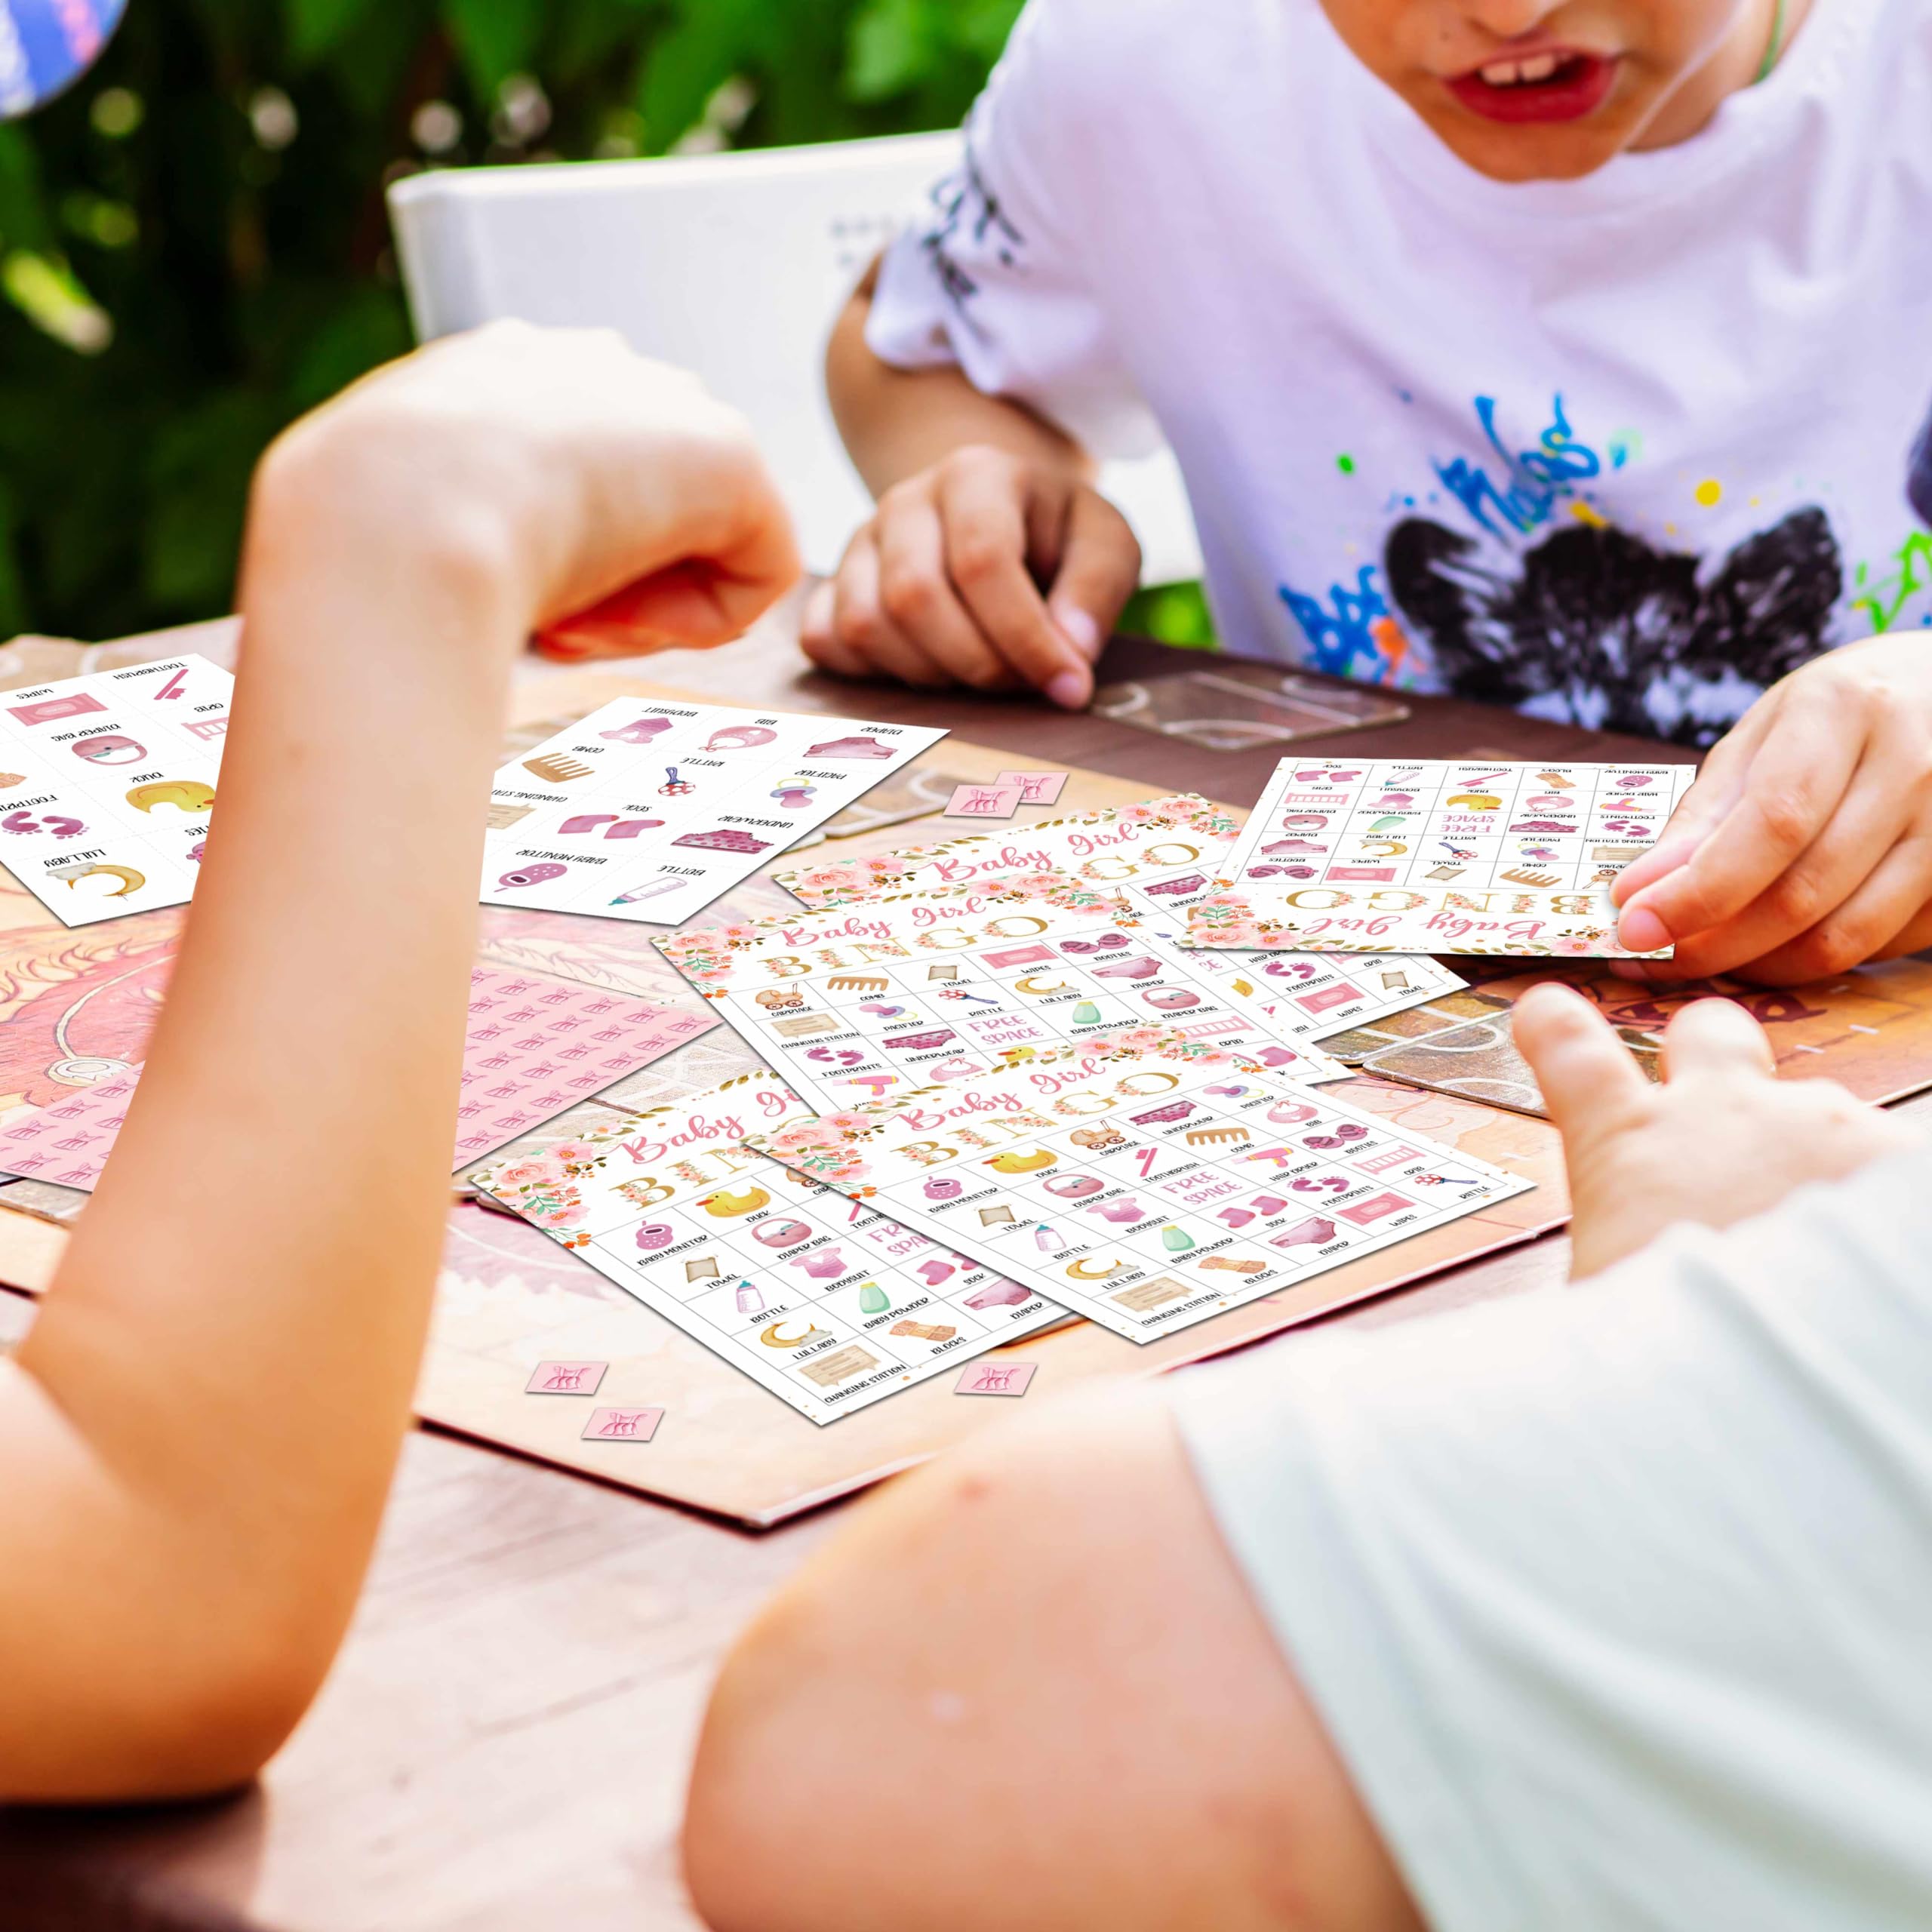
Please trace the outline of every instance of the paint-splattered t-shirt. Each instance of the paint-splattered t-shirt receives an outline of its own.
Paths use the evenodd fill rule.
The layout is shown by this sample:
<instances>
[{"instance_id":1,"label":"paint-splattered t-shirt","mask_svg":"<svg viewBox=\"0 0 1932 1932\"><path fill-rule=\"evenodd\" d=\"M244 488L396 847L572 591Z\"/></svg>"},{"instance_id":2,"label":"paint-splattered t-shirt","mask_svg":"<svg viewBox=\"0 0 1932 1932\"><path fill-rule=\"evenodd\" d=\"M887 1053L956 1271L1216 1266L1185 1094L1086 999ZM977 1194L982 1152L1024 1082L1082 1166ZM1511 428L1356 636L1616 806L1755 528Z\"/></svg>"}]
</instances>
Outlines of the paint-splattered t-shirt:
<instances>
[{"instance_id":1,"label":"paint-splattered t-shirt","mask_svg":"<svg viewBox=\"0 0 1932 1932\"><path fill-rule=\"evenodd\" d=\"M1469 170L1348 52L1312 0L1033 0L969 127L970 161L888 257L869 328L874 350L901 367L958 363L983 391L1021 398L1107 455L1172 443L1193 497L1222 636L1232 649L1398 686L1459 693L1552 718L1708 744L1768 685L1827 648L1881 630L1932 629L1932 5L1927 0L1819 0L1772 78L1727 101L1704 132L1673 149L1626 155L1583 180L1503 185Z\"/></svg>"}]
</instances>

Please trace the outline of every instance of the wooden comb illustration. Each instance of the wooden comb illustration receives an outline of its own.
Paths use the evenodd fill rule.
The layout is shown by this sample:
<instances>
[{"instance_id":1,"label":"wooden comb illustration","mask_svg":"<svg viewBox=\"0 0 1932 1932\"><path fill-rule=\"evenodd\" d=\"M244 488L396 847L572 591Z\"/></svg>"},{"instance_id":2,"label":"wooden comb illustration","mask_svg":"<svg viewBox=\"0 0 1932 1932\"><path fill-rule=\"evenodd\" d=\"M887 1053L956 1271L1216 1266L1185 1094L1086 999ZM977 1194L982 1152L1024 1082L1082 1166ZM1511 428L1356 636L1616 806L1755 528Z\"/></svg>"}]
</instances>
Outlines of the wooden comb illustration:
<instances>
[{"instance_id":1,"label":"wooden comb illustration","mask_svg":"<svg viewBox=\"0 0 1932 1932\"><path fill-rule=\"evenodd\" d=\"M552 753L524 761L524 768L548 783L562 786L592 775L594 768L588 763L566 754Z\"/></svg>"}]
</instances>

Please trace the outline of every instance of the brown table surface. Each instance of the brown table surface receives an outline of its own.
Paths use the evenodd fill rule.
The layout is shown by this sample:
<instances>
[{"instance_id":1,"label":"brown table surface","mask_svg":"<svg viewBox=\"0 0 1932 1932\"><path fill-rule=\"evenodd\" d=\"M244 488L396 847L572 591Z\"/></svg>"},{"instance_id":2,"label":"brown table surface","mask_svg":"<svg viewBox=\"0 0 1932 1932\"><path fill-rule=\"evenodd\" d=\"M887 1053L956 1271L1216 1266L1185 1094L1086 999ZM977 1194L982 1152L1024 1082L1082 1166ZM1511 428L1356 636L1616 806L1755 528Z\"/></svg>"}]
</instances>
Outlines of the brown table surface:
<instances>
[{"instance_id":1,"label":"brown table surface","mask_svg":"<svg viewBox=\"0 0 1932 1932\"><path fill-rule=\"evenodd\" d=\"M710 1676L736 1630L833 1527L836 1511L758 1537L466 1444L419 1432L407 1444L380 1552L346 1651L318 1706L255 1791L218 1804L134 1814L0 1814L0 1927L6 1932L145 1932L145 1928L274 1928L284 1932L580 1932L694 1925L676 1873L675 1835L684 1780ZM1036 764L1076 764L1246 805L1257 796L1278 752L1220 755L1090 716L1069 717L1030 703L854 687L805 673L782 624L716 653L652 658L648 676L699 696L949 727ZM1409 723L1304 744L1309 752L1563 760L1660 756L1659 747L1446 700L1417 700ZM1341 1318L1368 1327L1562 1281L1567 1247L1555 1238L1450 1274ZM1108 680L1166 675L1198 659L1123 639L1103 666ZM0 1343L25 1326L26 1305L0 1294ZM1262 1346L1297 1347L1295 1333Z\"/></svg>"}]
</instances>

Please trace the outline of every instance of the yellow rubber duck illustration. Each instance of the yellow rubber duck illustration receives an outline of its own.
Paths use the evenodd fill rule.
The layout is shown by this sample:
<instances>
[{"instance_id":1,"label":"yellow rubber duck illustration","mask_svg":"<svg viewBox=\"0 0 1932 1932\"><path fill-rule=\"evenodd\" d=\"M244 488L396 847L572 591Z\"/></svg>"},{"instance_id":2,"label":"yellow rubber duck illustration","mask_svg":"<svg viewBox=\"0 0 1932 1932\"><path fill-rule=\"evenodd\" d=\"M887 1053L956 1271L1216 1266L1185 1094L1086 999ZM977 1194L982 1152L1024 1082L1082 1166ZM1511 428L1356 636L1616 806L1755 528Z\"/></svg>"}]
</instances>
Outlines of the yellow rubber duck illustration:
<instances>
[{"instance_id":1,"label":"yellow rubber duck illustration","mask_svg":"<svg viewBox=\"0 0 1932 1932\"><path fill-rule=\"evenodd\" d=\"M1055 1165L1058 1158L1043 1150L1025 1155L1010 1151L996 1155L983 1163L1004 1174L1021 1174L1040 1171Z\"/></svg>"},{"instance_id":2,"label":"yellow rubber duck illustration","mask_svg":"<svg viewBox=\"0 0 1932 1932\"><path fill-rule=\"evenodd\" d=\"M128 804L146 814L162 804L174 806L185 814L195 817L212 808L217 795L214 788L204 783L185 780L155 781L133 787L125 795Z\"/></svg>"},{"instance_id":3,"label":"yellow rubber duck illustration","mask_svg":"<svg viewBox=\"0 0 1932 1932\"><path fill-rule=\"evenodd\" d=\"M756 1211L768 1204L771 1198L766 1191L754 1187L743 1192L721 1192L703 1198L697 1204L715 1217L722 1219L737 1218Z\"/></svg>"}]
</instances>

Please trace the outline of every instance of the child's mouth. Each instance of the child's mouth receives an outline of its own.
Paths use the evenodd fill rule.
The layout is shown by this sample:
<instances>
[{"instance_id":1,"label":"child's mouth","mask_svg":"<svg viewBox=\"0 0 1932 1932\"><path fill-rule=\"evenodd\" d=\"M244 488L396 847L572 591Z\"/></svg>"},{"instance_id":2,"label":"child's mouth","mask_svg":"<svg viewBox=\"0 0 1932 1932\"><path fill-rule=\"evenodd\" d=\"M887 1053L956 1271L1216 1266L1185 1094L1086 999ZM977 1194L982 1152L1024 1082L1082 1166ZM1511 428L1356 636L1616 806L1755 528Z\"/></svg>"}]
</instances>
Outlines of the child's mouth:
<instances>
[{"instance_id":1,"label":"child's mouth","mask_svg":"<svg viewBox=\"0 0 1932 1932\"><path fill-rule=\"evenodd\" d=\"M1572 122L1595 112L1607 98L1616 79L1617 61L1598 55L1554 50L1525 57L1496 60L1445 83L1460 105L1490 121L1517 125Z\"/></svg>"}]
</instances>

